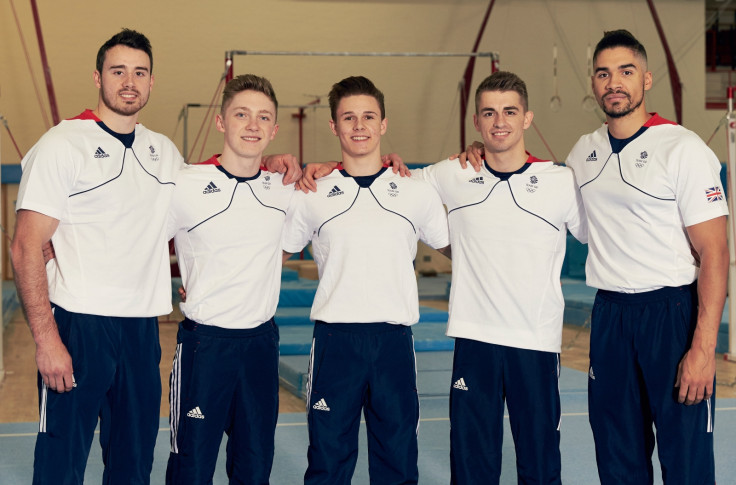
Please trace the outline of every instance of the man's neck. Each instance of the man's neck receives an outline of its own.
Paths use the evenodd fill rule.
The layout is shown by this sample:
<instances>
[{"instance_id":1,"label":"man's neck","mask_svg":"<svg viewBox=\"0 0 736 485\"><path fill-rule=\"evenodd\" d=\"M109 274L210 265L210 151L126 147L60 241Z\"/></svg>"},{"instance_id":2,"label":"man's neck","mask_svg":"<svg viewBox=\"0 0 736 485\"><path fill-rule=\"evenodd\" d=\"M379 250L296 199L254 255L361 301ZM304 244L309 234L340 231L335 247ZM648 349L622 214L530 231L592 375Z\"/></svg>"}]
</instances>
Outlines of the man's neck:
<instances>
[{"instance_id":1,"label":"man's neck","mask_svg":"<svg viewBox=\"0 0 736 485\"><path fill-rule=\"evenodd\" d=\"M641 108L623 117L617 118L606 116L607 120L609 133L616 139L626 139L634 135L651 117L642 104Z\"/></svg>"},{"instance_id":2,"label":"man's neck","mask_svg":"<svg viewBox=\"0 0 736 485\"><path fill-rule=\"evenodd\" d=\"M379 154L362 157L350 157L343 152L343 159L342 164L345 170L352 176L367 176L376 174L382 167L383 163Z\"/></svg>"},{"instance_id":3,"label":"man's neck","mask_svg":"<svg viewBox=\"0 0 736 485\"><path fill-rule=\"evenodd\" d=\"M109 109L100 101L97 107L93 112L105 125L116 133L125 134L132 133L135 129L138 117L138 113L128 116L121 115L114 112Z\"/></svg>"},{"instance_id":4,"label":"man's neck","mask_svg":"<svg viewBox=\"0 0 736 485\"><path fill-rule=\"evenodd\" d=\"M501 152L494 152L486 149L485 154L486 161L493 170L504 173L513 173L520 169L528 160L528 156L522 143L521 147L515 147L514 149Z\"/></svg>"},{"instance_id":5,"label":"man's neck","mask_svg":"<svg viewBox=\"0 0 736 485\"><path fill-rule=\"evenodd\" d=\"M235 176L248 178L256 175L260 169L261 163L261 156L254 158L250 158L240 157L225 148L222 154L218 159L220 164L231 174Z\"/></svg>"}]
</instances>

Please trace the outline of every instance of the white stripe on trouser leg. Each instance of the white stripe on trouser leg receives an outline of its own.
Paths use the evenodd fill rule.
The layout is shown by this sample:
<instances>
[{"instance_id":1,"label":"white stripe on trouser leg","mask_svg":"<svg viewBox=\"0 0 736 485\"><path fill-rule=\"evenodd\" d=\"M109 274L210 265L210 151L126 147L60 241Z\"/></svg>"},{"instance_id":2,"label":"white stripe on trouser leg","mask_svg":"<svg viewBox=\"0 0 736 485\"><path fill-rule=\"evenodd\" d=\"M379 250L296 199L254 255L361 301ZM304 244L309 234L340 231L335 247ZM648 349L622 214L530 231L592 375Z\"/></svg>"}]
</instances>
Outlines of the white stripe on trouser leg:
<instances>
[{"instance_id":1,"label":"white stripe on trouser leg","mask_svg":"<svg viewBox=\"0 0 736 485\"><path fill-rule=\"evenodd\" d=\"M713 422L712 408L711 405L713 397L712 396L706 400L707 410L707 430L705 430L709 433L712 433L714 425Z\"/></svg>"},{"instance_id":2,"label":"white stripe on trouser leg","mask_svg":"<svg viewBox=\"0 0 736 485\"><path fill-rule=\"evenodd\" d=\"M558 396L560 392L560 377L561 371L560 358L560 354L558 353L556 357L557 359L557 376ZM557 431L561 431L561 422L562 414L560 411L560 414L558 422Z\"/></svg>"},{"instance_id":3,"label":"white stripe on trouser leg","mask_svg":"<svg viewBox=\"0 0 736 485\"><path fill-rule=\"evenodd\" d=\"M48 390L45 381L42 380L42 386L40 399L39 406L39 432L44 434L47 430L47 408ZM53 305L51 309L53 315L55 315L55 308Z\"/></svg>"},{"instance_id":4,"label":"white stripe on trouser leg","mask_svg":"<svg viewBox=\"0 0 736 485\"><path fill-rule=\"evenodd\" d=\"M310 355L308 371L308 377L306 387L307 394L306 401L306 410L308 415L310 411L311 394L314 364L314 358L316 341L313 337L312 346L310 351Z\"/></svg>"},{"instance_id":5,"label":"white stripe on trouser leg","mask_svg":"<svg viewBox=\"0 0 736 485\"><path fill-rule=\"evenodd\" d=\"M418 385L417 366L416 355L414 343L414 338L412 334L412 352L414 361L415 379L415 384L417 387L417 391L416 389L417 394L418 416L416 427L416 434L418 435L420 423L421 407L420 402L418 396Z\"/></svg>"},{"instance_id":6,"label":"white stripe on trouser leg","mask_svg":"<svg viewBox=\"0 0 736 485\"><path fill-rule=\"evenodd\" d=\"M176 348L170 381L170 393L169 397L170 403L170 438L171 452L176 454L178 451L177 436L179 423L180 409L181 366L181 353L182 345L180 342Z\"/></svg>"},{"instance_id":7,"label":"white stripe on trouser leg","mask_svg":"<svg viewBox=\"0 0 736 485\"><path fill-rule=\"evenodd\" d=\"M39 407L39 432L44 433L47 431L46 426L47 399L47 388L46 384L42 380L42 386L40 402Z\"/></svg>"}]
</instances>

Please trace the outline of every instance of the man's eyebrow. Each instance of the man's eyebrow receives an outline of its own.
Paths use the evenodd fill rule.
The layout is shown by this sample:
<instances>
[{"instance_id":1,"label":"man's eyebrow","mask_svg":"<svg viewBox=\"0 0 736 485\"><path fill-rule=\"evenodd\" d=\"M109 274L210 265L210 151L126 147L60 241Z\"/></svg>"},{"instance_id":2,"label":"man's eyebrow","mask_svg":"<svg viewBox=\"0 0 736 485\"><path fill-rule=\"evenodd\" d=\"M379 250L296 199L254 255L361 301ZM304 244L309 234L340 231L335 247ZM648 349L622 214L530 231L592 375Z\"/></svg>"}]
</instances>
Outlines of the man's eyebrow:
<instances>
[{"instance_id":1,"label":"man's eyebrow","mask_svg":"<svg viewBox=\"0 0 736 485\"><path fill-rule=\"evenodd\" d=\"M501 109L504 111L511 111L511 110L515 111L519 111L521 109L517 106L513 105L509 106L506 106ZM495 108L489 107L484 107L486 108L481 108L481 112L491 111L496 112Z\"/></svg>"},{"instance_id":2,"label":"man's eyebrow","mask_svg":"<svg viewBox=\"0 0 736 485\"><path fill-rule=\"evenodd\" d=\"M636 64L632 63L627 63L629 64L624 64L617 67L615 68L620 70L623 69L637 69L637 68ZM595 72L603 71L607 71L611 70L607 67L600 66L602 67L596 67Z\"/></svg>"},{"instance_id":3,"label":"man's eyebrow","mask_svg":"<svg viewBox=\"0 0 736 485\"><path fill-rule=\"evenodd\" d=\"M127 66L123 64L124 65L119 65L109 66L108 70L109 69L123 69L129 67ZM150 68L143 66L133 67L134 70L142 70L148 72Z\"/></svg>"},{"instance_id":4,"label":"man's eyebrow","mask_svg":"<svg viewBox=\"0 0 736 485\"><path fill-rule=\"evenodd\" d=\"M339 116L351 115L355 115L356 113L353 111L346 111L341 113L340 112ZM369 111L364 111L361 113L365 114L369 114L378 115L376 114L378 113L371 110L367 110Z\"/></svg>"}]
</instances>

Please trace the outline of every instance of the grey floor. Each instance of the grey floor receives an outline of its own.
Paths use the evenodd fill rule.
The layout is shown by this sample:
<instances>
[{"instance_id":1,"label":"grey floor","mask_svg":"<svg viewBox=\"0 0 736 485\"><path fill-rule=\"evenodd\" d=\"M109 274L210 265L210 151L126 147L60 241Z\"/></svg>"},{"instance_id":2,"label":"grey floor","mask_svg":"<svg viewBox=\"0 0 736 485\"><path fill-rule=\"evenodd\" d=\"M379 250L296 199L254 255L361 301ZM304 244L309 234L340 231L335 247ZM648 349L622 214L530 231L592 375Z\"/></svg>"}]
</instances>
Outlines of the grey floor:
<instances>
[{"instance_id":1,"label":"grey floor","mask_svg":"<svg viewBox=\"0 0 736 485\"><path fill-rule=\"evenodd\" d=\"M587 377L584 373L564 368L560 384L563 414L562 429L562 465L563 483L587 485L598 483L595 467L593 440L588 423L586 393ZM449 440L448 401L446 395L425 395L421 400L421 420L419 436L419 457L420 483L430 485L449 483ZM305 415L301 413L280 414L276 434L276 451L271 483L278 485L290 485L300 483L306 466L307 435ZM24 485L30 483L35 437L36 423L0 423L0 485ZM718 399L716 414L716 468L719 485L736 483L736 446L733 441L736 436L736 399ZM162 418L151 483L163 484L169 447L167 420ZM503 449L504 456L502 484L516 484L514 451L507 420ZM90 456L85 483L100 483L102 472L100 448L95 444ZM369 484L368 477L364 428L361 428L361 450L353 481L357 485ZM227 484L227 479L224 470L224 440L213 484ZM446 376L443 370L435 369L437 380L446 381ZM429 384L428 375L424 379L426 388ZM662 483L658 474L655 483Z\"/></svg>"}]
</instances>

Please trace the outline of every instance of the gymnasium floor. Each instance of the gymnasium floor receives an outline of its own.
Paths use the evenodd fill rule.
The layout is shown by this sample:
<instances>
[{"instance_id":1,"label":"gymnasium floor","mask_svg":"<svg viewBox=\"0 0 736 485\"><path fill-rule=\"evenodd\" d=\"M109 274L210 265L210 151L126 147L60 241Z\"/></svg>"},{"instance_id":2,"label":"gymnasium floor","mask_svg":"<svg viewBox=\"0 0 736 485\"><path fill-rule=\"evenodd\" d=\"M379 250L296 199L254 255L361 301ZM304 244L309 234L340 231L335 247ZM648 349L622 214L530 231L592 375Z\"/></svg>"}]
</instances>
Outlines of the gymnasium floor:
<instances>
[{"instance_id":1,"label":"gymnasium floor","mask_svg":"<svg viewBox=\"0 0 736 485\"><path fill-rule=\"evenodd\" d=\"M448 307L442 296L447 280L420 278L423 319L415 329L419 346L424 346L427 351L417 351L417 359L422 421L420 425L420 484L449 484L449 444L448 397L451 363L451 340L434 331L442 326L442 314ZM0 390L0 485L30 484L37 415L33 343L21 312L16 311L5 330L5 363L7 374ZM563 484L597 484L593 443L587 416L587 358L589 333L584 316L590 302L590 293L571 282L564 286L568 308L565 319L577 325L566 324L563 332L562 371L560 386L563 415L562 432ZM300 393L308 357L300 350L309 339L310 327L298 322L304 312L295 307L279 310L286 325L281 325L282 347L282 386L280 415L276 435L276 454L271 482L277 485L300 483L306 466L307 432L303 401L285 389ZM719 359L716 416L716 467L718 483L736 483L736 464L733 459L736 448L736 364ZM176 323L180 316L178 312L160 319L162 354L161 371L165 397L175 343ZM161 408L161 420L152 478L152 484L163 483L168 451L168 399L164 397ZM516 483L513 445L506 420L502 484ZM284 288L296 290L294 295L284 293L283 302L298 305L302 293L309 295L315 286L313 282L291 279ZM99 483L102 471L99 447L93 444L86 477L88 483ZM361 429L361 450L353 484L368 484L365 434ZM224 471L224 440L214 484L228 483ZM658 476L654 483L662 483Z\"/></svg>"}]
</instances>

